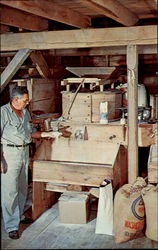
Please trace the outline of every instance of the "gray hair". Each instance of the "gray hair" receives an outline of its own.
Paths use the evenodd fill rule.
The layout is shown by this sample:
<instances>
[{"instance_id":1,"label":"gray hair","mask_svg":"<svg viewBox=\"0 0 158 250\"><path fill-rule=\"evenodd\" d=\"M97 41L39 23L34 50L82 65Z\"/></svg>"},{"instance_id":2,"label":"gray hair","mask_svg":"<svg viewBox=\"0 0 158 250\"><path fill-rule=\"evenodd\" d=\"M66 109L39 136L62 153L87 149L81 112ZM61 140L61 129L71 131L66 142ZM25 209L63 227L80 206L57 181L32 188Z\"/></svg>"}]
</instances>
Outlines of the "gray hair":
<instances>
[{"instance_id":1,"label":"gray hair","mask_svg":"<svg viewBox=\"0 0 158 250\"><path fill-rule=\"evenodd\" d=\"M28 93L27 87L21 86L17 86L13 88L11 95L11 100L17 97L21 97L25 94L29 94Z\"/></svg>"}]
</instances>

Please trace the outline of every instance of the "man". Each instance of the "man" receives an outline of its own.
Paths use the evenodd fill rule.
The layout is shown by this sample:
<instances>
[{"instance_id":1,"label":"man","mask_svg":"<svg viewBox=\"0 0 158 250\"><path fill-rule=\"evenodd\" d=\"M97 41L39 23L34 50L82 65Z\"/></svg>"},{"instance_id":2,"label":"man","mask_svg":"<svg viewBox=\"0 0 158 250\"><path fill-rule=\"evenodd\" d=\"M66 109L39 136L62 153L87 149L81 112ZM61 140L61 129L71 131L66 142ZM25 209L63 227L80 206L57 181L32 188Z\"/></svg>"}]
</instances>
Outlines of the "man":
<instances>
[{"instance_id":1,"label":"man","mask_svg":"<svg viewBox=\"0 0 158 250\"><path fill-rule=\"evenodd\" d=\"M62 134L58 132L42 132L38 131L34 132L31 123L31 118L29 113L26 107L29 102L29 97L28 93L27 88L18 86L13 89L11 96L11 102L1 107L1 173L1 199L2 211L5 229L11 239L19 239L19 233L18 231L20 222L22 217L27 196L28 182L29 149L29 145L32 138L49 137L56 138Z\"/></svg>"}]
</instances>

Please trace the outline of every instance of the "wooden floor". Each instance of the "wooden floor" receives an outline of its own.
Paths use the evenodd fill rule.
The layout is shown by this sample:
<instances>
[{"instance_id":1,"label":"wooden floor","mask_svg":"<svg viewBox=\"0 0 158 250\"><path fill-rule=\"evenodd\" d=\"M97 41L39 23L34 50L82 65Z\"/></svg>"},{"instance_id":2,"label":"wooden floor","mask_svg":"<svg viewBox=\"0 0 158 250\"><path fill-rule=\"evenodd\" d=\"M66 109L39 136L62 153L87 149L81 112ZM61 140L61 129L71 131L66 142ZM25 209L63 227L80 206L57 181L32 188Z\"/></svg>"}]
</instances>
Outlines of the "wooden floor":
<instances>
[{"instance_id":1,"label":"wooden floor","mask_svg":"<svg viewBox=\"0 0 158 250\"><path fill-rule=\"evenodd\" d=\"M35 222L29 225L20 225L20 231L21 237L17 240L13 240L9 238L3 227L3 221L2 223L1 249L158 249L158 242L153 241L149 239L144 236L144 237L126 242L127 243L116 244L113 236L111 236L100 234L95 234L96 216L96 209L92 210L89 222L86 224L64 224L60 223L59 218L58 207L58 202L40 216Z\"/></svg>"}]
</instances>

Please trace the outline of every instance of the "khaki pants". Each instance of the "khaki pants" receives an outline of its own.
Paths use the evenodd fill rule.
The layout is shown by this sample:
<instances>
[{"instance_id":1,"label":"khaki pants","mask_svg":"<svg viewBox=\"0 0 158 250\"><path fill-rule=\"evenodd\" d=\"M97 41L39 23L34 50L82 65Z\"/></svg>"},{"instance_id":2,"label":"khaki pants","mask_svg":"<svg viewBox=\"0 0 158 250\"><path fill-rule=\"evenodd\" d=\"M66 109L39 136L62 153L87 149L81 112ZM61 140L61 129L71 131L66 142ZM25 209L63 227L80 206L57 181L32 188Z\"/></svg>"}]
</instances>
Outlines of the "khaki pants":
<instances>
[{"instance_id":1,"label":"khaki pants","mask_svg":"<svg viewBox=\"0 0 158 250\"><path fill-rule=\"evenodd\" d=\"M3 145L2 149L4 158L4 163L7 169L7 171L5 174L1 174L1 204L5 230L8 232L15 230L18 230L21 216L22 216L27 196L28 182L28 176L29 154L29 146L23 147L11 147Z\"/></svg>"}]
</instances>

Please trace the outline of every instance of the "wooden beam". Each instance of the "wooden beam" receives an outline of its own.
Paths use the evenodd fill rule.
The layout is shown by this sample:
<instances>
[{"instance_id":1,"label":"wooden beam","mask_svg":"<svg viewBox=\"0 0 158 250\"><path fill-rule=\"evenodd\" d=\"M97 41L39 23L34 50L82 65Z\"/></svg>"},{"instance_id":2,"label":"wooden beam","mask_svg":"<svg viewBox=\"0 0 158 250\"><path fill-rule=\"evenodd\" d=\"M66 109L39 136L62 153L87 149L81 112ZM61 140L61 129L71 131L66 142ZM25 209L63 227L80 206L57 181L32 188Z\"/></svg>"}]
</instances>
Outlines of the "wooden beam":
<instances>
[{"instance_id":1,"label":"wooden beam","mask_svg":"<svg viewBox=\"0 0 158 250\"><path fill-rule=\"evenodd\" d=\"M133 183L136 179L138 176L138 61L137 46L135 45L128 45L127 48L127 67L128 73L127 71L128 83L128 181L129 183Z\"/></svg>"},{"instance_id":2,"label":"wooden beam","mask_svg":"<svg viewBox=\"0 0 158 250\"><path fill-rule=\"evenodd\" d=\"M95 47L116 46L120 46L127 45L131 43L135 43L137 45L142 45L157 44L157 25L150 25L148 26L124 27L110 28L92 29L70 30L63 31L31 32L27 33L5 34L1 34L0 38L1 40L1 51L9 51L18 50L24 48L29 48L33 50L58 49L67 48L86 48Z\"/></svg>"},{"instance_id":3,"label":"wooden beam","mask_svg":"<svg viewBox=\"0 0 158 250\"><path fill-rule=\"evenodd\" d=\"M155 10L155 15L156 15L157 7L157 0L147 0L145 1L148 8L150 7L150 10L153 10L151 11ZM155 17L156 17L156 16L155 16Z\"/></svg>"},{"instance_id":4,"label":"wooden beam","mask_svg":"<svg viewBox=\"0 0 158 250\"><path fill-rule=\"evenodd\" d=\"M93 56L112 55L126 55L126 46L112 46L114 47L109 46L109 47L90 48L76 49L69 49L51 50L49 51L49 55L54 56ZM157 54L157 45L140 45L138 48L138 53L141 54ZM1 56L5 56L7 54L3 52Z\"/></svg>"},{"instance_id":5,"label":"wooden beam","mask_svg":"<svg viewBox=\"0 0 158 250\"><path fill-rule=\"evenodd\" d=\"M115 55L126 55L126 46L116 46L110 47L110 46L108 47L91 48L73 49L62 49L58 50L54 49L47 51L42 51L42 54L56 57L65 56L96 56ZM157 45L140 45L138 48L138 54L157 54ZM2 57L14 56L17 53L13 51L12 51L10 52L1 52L0 55Z\"/></svg>"},{"instance_id":6,"label":"wooden beam","mask_svg":"<svg viewBox=\"0 0 158 250\"><path fill-rule=\"evenodd\" d=\"M34 64L36 64L36 67L40 75L45 78L50 78L51 76L51 72L47 64L47 63L44 58L40 51L33 51L30 55L30 57Z\"/></svg>"},{"instance_id":7,"label":"wooden beam","mask_svg":"<svg viewBox=\"0 0 158 250\"><path fill-rule=\"evenodd\" d=\"M83 15L64 7L58 5L50 1L40 0L41 1L37 0L32 1L32 0L27 1L27 0L20 1L16 0L17 1L11 0L7 1L7 0L4 1L2 0L1 3L2 4L19 9L45 18L53 20L70 25L76 27L81 28L85 28L90 26L91 24L91 19L88 17Z\"/></svg>"},{"instance_id":8,"label":"wooden beam","mask_svg":"<svg viewBox=\"0 0 158 250\"><path fill-rule=\"evenodd\" d=\"M0 33L3 34L1 33L6 33L10 32L9 26L8 25L0 24Z\"/></svg>"},{"instance_id":9,"label":"wooden beam","mask_svg":"<svg viewBox=\"0 0 158 250\"><path fill-rule=\"evenodd\" d=\"M2 72L1 77L1 92L3 91L6 86L12 78L16 72L17 72L19 68L28 56L30 54L30 50L28 49L23 49L19 50L12 60L8 65L4 71Z\"/></svg>"},{"instance_id":10,"label":"wooden beam","mask_svg":"<svg viewBox=\"0 0 158 250\"><path fill-rule=\"evenodd\" d=\"M116 0L112 0L114 1L109 0L103 1L105 0L80 0L89 7L95 10L101 14L103 14L108 17L126 26L130 26L134 25L139 21L138 17L123 5L119 2Z\"/></svg>"},{"instance_id":11,"label":"wooden beam","mask_svg":"<svg viewBox=\"0 0 158 250\"><path fill-rule=\"evenodd\" d=\"M36 31L40 31L47 30L48 28L48 21L42 18L41 17L26 13L26 12L15 9L1 5L0 8L1 13L1 17L0 21L3 25L4 24L11 26L23 28L27 30Z\"/></svg>"}]
</instances>

